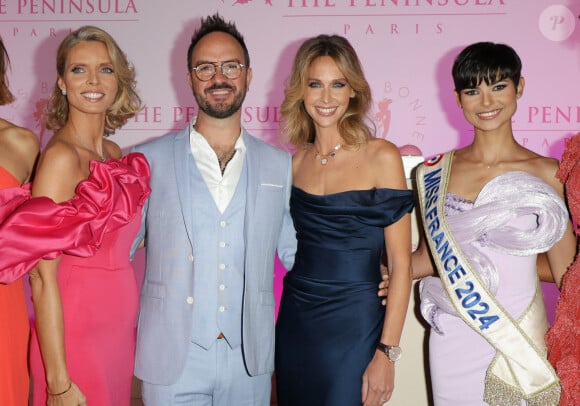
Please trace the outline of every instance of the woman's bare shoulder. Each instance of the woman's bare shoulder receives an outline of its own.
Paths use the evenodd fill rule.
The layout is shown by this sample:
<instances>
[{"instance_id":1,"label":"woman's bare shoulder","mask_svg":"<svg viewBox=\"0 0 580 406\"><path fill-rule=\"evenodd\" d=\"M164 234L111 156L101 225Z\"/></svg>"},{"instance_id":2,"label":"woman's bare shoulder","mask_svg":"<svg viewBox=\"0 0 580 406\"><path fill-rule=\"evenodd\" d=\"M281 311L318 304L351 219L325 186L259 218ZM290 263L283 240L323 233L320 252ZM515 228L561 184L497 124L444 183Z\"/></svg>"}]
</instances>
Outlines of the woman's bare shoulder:
<instances>
[{"instance_id":1,"label":"woman's bare shoulder","mask_svg":"<svg viewBox=\"0 0 580 406\"><path fill-rule=\"evenodd\" d=\"M37 170L33 184L33 195L37 195L47 196L58 202L70 199L75 194L76 185L86 177L81 166L81 160L74 146L62 140L55 140L53 139L42 152L40 156Z\"/></svg>"},{"instance_id":2,"label":"woman's bare shoulder","mask_svg":"<svg viewBox=\"0 0 580 406\"><path fill-rule=\"evenodd\" d=\"M55 136L44 149L40 155L37 173L37 177L41 178L45 174L56 177L67 174L71 177L74 173L79 171L80 165L80 158L77 149L70 143L60 138Z\"/></svg>"},{"instance_id":3,"label":"woman's bare shoulder","mask_svg":"<svg viewBox=\"0 0 580 406\"><path fill-rule=\"evenodd\" d=\"M10 123L5 120L0 120L0 143L3 148L8 148L16 152L20 153L24 152L36 155L39 150L39 142L37 136L30 130L23 127L20 127Z\"/></svg>"},{"instance_id":4,"label":"woman's bare shoulder","mask_svg":"<svg viewBox=\"0 0 580 406\"><path fill-rule=\"evenodd\" d=\"M526 171L543 180L560 192L563 190L563 185L556 176L559 166L559 162L556 158L546 157L537 154L525 162L525 169Z\"/></svg>"},{"instance_id":5,"label":"woman's bare shoulder","mask_svg":"<svg viewBox=\"0 0 580 406\"><path fill-rule=\"evenodd\" d=\"M406 189L404 172L401 155L397 146L392 142L382 139L371 139L367 145L367 161L371 167L372 172L376 178L377 187L386 187L398 189Z\"/></svg>"},{"instance_id":6,"label":"woman's bare shoulder","mask_svg":"<svg viewBox=\"0 0 580 406\"><path fill-rule=\"evenodd\" d=\"M402 160L400 152L397 146L392 142L382 139L375 138L370 140L367 144L366 149L369 162L374 162L378 165L386 167L391 167L393 166L400 167Z\"/></svg>"}]
</instances>

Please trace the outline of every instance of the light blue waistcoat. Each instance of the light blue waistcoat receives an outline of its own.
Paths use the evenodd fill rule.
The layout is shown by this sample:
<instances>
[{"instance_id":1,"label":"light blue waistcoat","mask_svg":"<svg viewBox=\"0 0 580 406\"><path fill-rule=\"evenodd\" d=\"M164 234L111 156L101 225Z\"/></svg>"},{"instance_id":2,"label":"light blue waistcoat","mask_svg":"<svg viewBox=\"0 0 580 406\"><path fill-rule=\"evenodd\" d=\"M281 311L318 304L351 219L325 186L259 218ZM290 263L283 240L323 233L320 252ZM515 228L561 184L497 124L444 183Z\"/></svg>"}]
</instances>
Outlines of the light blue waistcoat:
<instances>
[{"instance_id":1,"label":"light blue waistcoat","mask_svg":"<svg viewBox=\"0 0 580 406\"><path fill-rule=\"evenodd\" d=\"M207 349L215 342L218 335L222 332L232 348L241 345L242 300L244 287L244 239L238 238L243 235L245 211L245 192L247 185L247 165L245 160L243 169L234 194L224 213L220 213L209 191L201 174L196 165L189 165L190 177L192 181L193 224L194 287L193 306L192 341Z\"/></svg>"}]
</instances>

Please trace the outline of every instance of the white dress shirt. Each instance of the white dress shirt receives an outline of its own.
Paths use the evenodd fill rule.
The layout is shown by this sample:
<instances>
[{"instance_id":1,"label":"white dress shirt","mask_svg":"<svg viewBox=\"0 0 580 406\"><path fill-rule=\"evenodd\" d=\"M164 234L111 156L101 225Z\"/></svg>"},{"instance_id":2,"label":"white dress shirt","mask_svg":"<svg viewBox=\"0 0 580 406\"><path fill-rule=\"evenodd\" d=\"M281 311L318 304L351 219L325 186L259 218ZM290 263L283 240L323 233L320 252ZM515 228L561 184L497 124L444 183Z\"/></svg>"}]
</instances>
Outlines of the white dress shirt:
<instances>
[{"instance_id":1,"label":"white dress shirt","mask_svg":"<svg viewBox=\"0 0 580 406\"><path fill-rule=\"evenodd\" d=\"M245 157L246 147L240 134L234 146L235 153L227 165L222 176L218 160L217 155L204 136L195 130L196 116L192 120L190 128L190 144L191 152L212 197L221 213L225 211L233 196L241 174Z\"/></svg>"}]
</instances>

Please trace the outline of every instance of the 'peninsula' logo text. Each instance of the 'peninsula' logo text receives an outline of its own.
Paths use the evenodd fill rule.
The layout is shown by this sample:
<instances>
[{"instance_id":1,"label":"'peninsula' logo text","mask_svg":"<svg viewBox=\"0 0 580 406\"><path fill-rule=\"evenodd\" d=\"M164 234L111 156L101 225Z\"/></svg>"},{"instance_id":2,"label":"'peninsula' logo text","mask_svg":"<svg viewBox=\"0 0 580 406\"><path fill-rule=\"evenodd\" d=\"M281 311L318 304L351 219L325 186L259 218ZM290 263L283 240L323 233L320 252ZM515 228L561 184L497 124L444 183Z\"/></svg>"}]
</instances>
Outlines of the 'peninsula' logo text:
<instances>
[{"instance_id":1,"label":"'peninsula' logo text","mask_svg":"<svg viewBox=\"0 0 580 406\"><path fill-rule=\"evenodd\" d=\"M12 0L0 0L0 15L7 14L25 15L29 16L64 15L70 16L81 15L107 14L111 15L118 14L122 15L131 14L138 14L138 9L136 3L139 0L19 0L15 2Z\"/></svg>"}]
</instances>

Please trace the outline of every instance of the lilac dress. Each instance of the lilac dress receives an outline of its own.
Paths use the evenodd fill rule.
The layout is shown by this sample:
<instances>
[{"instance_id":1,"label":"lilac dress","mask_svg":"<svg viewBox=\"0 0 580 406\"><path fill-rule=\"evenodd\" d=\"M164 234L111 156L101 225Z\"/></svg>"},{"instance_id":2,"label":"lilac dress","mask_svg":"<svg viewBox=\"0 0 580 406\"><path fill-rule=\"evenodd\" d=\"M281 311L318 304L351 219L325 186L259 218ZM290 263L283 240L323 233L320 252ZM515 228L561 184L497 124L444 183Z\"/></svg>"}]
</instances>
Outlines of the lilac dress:
<instances>
[{"instance_id":1,"label":"lilac dress","mask_svg":"<svg viewBox=\"0 0 580 406\"><path fill-rule=\"evenodd\" d=\"M524 181L520 186L518 176L524 172L509 172L495 178L483 188L475 203L450 193L446 197L445 208L451 230L469 260L496 299L513 318L517 319L527 308L534 296L539 282L536 270L537 253L545 251L561 237L562 224L566 225L565 211L560 204L557 210L551 207L542 207L543 202L533 202L534 207L520 210L524 202L534 199L536 187ZM495 349L482 337L457 316L443 289L438 277L427 277L421 282L421 312L431 326L429 341L429 358L434 400L436 406L465 406L486 405L483 399L486 371L496 353ZM481 217L470 213L485 194L496 194L490 198L486 196L488 203ZM495 227L489 224L504 216L503 225ZM505 189L513 186L511 198L506 198ZM556 218L544 218L545 212L554 213ZM545 311L535 317L546 319ZM548 327L547 321L539 323ZM495 197L501 200L494 202Z\"/></svg>"}]
</instances>

